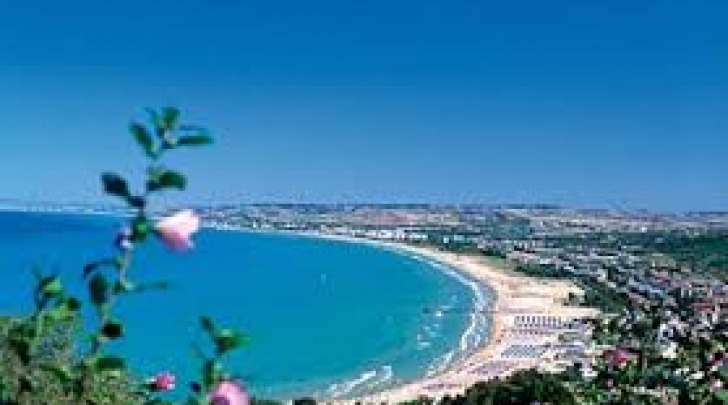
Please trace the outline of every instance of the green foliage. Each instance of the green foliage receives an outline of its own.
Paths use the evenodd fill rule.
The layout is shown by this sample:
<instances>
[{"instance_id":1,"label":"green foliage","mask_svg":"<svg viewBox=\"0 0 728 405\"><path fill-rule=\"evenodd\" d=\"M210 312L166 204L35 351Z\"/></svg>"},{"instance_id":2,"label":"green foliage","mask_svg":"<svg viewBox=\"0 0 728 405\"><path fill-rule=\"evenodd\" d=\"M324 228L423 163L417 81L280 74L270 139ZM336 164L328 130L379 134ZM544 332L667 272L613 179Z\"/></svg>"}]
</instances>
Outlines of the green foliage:
<instances>
[{"instance_id":1,"label":"green foliage","mask_svg":"<svg viewBox=\"0 0 728 405\"><path fill-rule=\"evenodd\" d=\"M121 338L123 336L124 326L119 322L112 321L108 321L102 326L101 330L101 334L105 337L112 340Z\"/></svg>"},{"instance_id":2,"label":"green foliage","mask_svg":"<svg viewBox=\"0 0 728 405\"><path fill-rule=\"evenodd\" d=\"M646 249L666 255L676 261L677 266L691 269L698 273L704 273L723 281L728 281L728 237L728 233L722 232L715 232L697 236L681 235L672 235L652 240L645 244Z\"/></svg>"},{"instance_id":3,"label":"green foliage","mask_svg":"<svg viewBox=\"0 0 728 405\"><path fill-rule=\"evenodd\" d=\"M616 365L606 361L596 361L592 366L597 376L587 381L578 381L574 386L578 395L598 404L621 404L628 400L648 404L663 404L672 400L682 404L720 404L719 391L711 387L714 383L727 381L716 366L724 362L725 349L728 345L728 338L724 333L726 323L718 323L711 327L687 314L678 315L679 319L685 326L671 338L671 343L677 345L677 356L664 356L657 338L656 327L677 315L673 313L668 316L664 307L656 307L645 313L634 309L607 320L595 322L593 332L595 342L621 348L630 354L626 365Z\"/></svg>"},{"instance_id":4,"label":"green foliage","mask_svg":"<svg viewBox=\"0 0 728 405\"><path fill-rule=\"evenodd\" d=\"M93 363L97 371L122 371L126 369L126 361L122 358L115 356L104 356L99 358Z\"/></svg>"},{"instance_id":5,"label":"green foliage","mask_svg":"<svg viewBox=\"0 0 728 405\"><path fill-rule=\"evenodd\" d=\"M39 289L42 295L46 297L54 297L59 295L63 292L63 287L60 279L55 275L52 276L44 277L40 279L39 285Z\"/></svg>"},{"instance_id":6,"label":"green foliage","mask_svg":"<svg viewBox=\"0 0 728 405\"><path fill-rule=\"evenodd\" d=\"M130 132L146 156L153 161L160 159L164 152L180 146L201 146L211 144L213 140L204 128L194 125L180 123L181 113L178 109L171 107L165 107L158 110L147 109L149 119L147 125L136 122L130 123Z\"/></svg>"},{"instance_id":7,"label":"green foliage","mask_svg":"<svg viewBox=\"0 0 728 405\"><path fill-rule=\"evenodd\" d=\"M130 131L135 139L146 155L150 158L155 158L154 142L151 136L148 131L143 125L136 123L130 123Z\"/></svg>"},{"instance_id":8,"label":"green foliage","mask_svg":"<svg viewBox=\"0 0 728 405\"><path fill-rule=\"evenodd\" d=\"M127 199L130 195L130 193L128 185L125 179L119 175L114 173L103 173L101 178L103 185L104 192L110 195L121 197Z\"/></svg>"},{"instance_id":9,"label":"green foliage","mask_svg":"<svg viewBox=\"0 0 728 405\"><path fill-rule=\"evenodd\" d=\"M515 405L540 403L541 404L568 405L580 403L568 387L568 377L563 374L540 373L534 370L518 371L506 379L497 379L478 383L467 389L464 394L453 397L447 396L438 401L427 398L423 398L405 403L416 405L434 404L447 405Z\"/></svg>"},{"instance_id":10,"label":"green foliage","mask_svg":"<svg viewBox=\"0 0 728 405\"><path fill-rule=\"evenodd\" d=\"M221 355L242 347L246 343L247 339L243 334L237 331L229 329L221 329L214 337L215 348L216 353Z\"/></svg>"},{"instance_id":11,"label":"green foliage","mask_svg":"<svg viewBox=\"0 0 728 405\"><path fill-rule=\"evenodd\" d=\"M150 174L150 178L147 183L147 191L156 191L164 189L172 189L183 190L186 186L187 181L185 176L175 171L162 168L155 168Z\"/></svg>"},{"instance_id":12,"label":"green foliage","mask_svg":"<svg viewBox=\"0 0 728 405\"><path fill-rule=\"evenodd\" d=\"M81 365L77 361L74 340L78 334L79 320L75 318L45 322L42 333L29 333L38 318L48 315L41 311L34 316L23 318L3 318L0 323L0 403L9 404L34 404L45 403L63 405L75 405L87 403L142 405L144 399L136 393L133 380L127 373L117 373L115 375L96 373L83 382L83 390L77 385ZM31 343L26 346L30 353L26 356L18 350L17 343L27 340L30 335L35 336ZM69 300L58 300L65 304Z\"/></svg>"},{"instance_id":13,"label":"green foliage","mask_svg":"<svg viewBox=\"0 0 728 405\"><path fill-rule=\"evenodd\" d=\"M218 328L209 317L204 316L200 318L200 324L202 329L214 346L214 350L217 356L221 356L231 351L239 348L247 344L248 338L240 332L230 329Z\"/></svg>"},{"instance_id":14,"label":"green foliage","mask_svg":"<svg viewBox=\"0 0 728 405\"><path fill-rule=\"evenodd\" d=\"M171 107L164 107L160 109L160 113L157 115L158 119L157 124L161 129L168 132L174 130L177 126L179 124L180 112L177 108Z\"/></svg>"},{"instance_id":15,"label":"green foliage","mask_svg":"<svg viewBox=\"0 0 728 405\"><path fill-rule=\"evenodd\" d=\"M203 403L207 395L214 386L221 381L234 379L234 376L226 372L223 366L223 358L232 351L241 347L245 342L246 338L240 332L225 328L219 328L208 316L200 316L200 326L206 337L208 343L211 347L208 351L195 344L196 353L202 361L201 374L200 380L192 383L194 395L190 399L190 403Z\"/></svg>"},{"instance_id":16,"label":"green foliage","mask_svg":"<svg viewBox=\"0 0 728 405\"><path fill-rule=\"evenodd\" d=\"M198 146L210 144L213 142L212 138L205 134L196 135L184 136L179 139L177 144L180 146Z\"/></svg>"},{"instance_id":17,"label":"green foliage","mask_svg":"<svg viewBox=\"0 0 728 405\"><path fill-rule=\"evenodd\" d=\"M105 276L101 274L95 274L90 280L88 284L89 294L91 302L96 306L100 307L107 303L109 299L110 295L110 289L109 284Z\"/></svg>"}]
</instances>

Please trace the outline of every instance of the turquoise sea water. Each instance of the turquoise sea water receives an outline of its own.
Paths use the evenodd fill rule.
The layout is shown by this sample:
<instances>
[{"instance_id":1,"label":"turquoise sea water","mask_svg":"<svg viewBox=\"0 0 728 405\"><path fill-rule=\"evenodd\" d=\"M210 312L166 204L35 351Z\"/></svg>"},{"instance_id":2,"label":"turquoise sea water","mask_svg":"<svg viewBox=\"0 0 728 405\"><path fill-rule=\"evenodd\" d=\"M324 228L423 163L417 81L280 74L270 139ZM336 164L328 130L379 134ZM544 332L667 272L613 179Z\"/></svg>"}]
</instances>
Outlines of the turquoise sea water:
<instances>
[{"instance_id":1,"label":"turquoise sea water","mask_svg":"<svg viewBox=\"0 0 728 405\"><path fill-rule=\"evenodd\" d=\"M206 314L223 324L238 327L251 336L251 345L230 359L229 367L245 379L258 397L285 398L302 395L345 396L383 388L432 372L471 349L487 332L487 321L462 311L486 301L488 293L472 290L466 280L459 280L434 263L373 246L282 234L205 230L196 236L196 250L176 255L155 242L138 250L130 275L137 281L170 281L169 290L134 295L123 301L118 311L127 321L127 337L110 349L132 356L131 367L140 375L170 369L184 382L196 373L199 365L192 354L192 342L202 339L197 327L198 316ZM32 279L30 270L35 264L47 270L60 271L70 288L82 295L81 269L86 262L110 253L114 233L121 220L104 217L50 214L0 213L0 313L27 310Z\"/></svg>"}]
</instances>

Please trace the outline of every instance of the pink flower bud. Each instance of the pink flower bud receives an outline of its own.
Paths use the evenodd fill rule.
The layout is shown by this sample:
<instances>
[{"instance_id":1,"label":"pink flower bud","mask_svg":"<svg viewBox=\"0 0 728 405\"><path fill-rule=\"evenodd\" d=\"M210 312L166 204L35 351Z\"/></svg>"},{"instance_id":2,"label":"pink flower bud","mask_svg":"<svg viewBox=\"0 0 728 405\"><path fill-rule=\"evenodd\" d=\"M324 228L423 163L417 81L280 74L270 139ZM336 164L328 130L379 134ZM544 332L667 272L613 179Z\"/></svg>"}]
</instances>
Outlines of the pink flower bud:
<instances>
[{"instance_id":1,"label":"pink flower bud","mask_svg":"<svg viewBox=\"0 0 728 405\"><path fill-rule=\"evenodd\" d=\"M177 251L183 251L191 249L193 245L191 238L192 234L198 231L200 224L200 218L191 210L183 210L171 216L162 219L156 224L155 228L162 241L170 248Z\"/></svg>"},{"instance_id":2,"label":"pink flower bud","mask_svg":"<svg viewBox=\"0 0 728 405\"><path fill-rule=\"evenodd\" d=\"M147 381L149 387L154 391L166 391L174 389L175 385L175 376L169 371L159 373L151 378Z\"/></svg>"},{"instance_id":3,"label":"pink flower bud","mask_svg":"<svg viewBox=\"0 0 728 405\"><path fill-rule=\"evenodd\" d=\"M626 350L622 349L615 349L610 351L605 354L605 359L612 365L616 367L621 368L625 366L629 359L629 354Z\"/></svg>"},{"instance_id":4,"label":"pink flower bud","mask_svg":"<svg viewBox=\"0 0 728 405\"><path fill-rule=\"evenodd\" d=\"M250 405L250 398L248 392L239 384L233 381L227 380L219 383L214 387L209 396L209 401L210 405Z\"/></svg>"}]
</instances>

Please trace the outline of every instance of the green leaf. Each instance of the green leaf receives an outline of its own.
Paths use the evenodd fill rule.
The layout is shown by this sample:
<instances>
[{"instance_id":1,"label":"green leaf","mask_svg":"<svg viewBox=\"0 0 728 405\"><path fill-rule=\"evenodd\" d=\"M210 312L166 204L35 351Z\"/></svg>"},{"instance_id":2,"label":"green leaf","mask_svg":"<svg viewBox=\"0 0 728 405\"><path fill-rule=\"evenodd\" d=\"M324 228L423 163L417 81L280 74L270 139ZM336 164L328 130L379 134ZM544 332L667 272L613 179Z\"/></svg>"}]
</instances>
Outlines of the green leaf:
<instances>
[{"instance_id":1,"label":"green leaf","mask_svg":"<svg viewBox=\"0 0 728 405\"><path fill-rule=\"evenodd\" d=\"M165 170L155 175L147 184L147 188L149 191L153 191L172 188L182 190L186 187L186 177L181 173L171 170Z\"/></svg>"},{"instance_id":2,"label":"green leaf","mask_svg":"<svg viewBox=\"0 0 728 405\"><path fill-rule=\"evenodd\" d=\"M203 366L203 376L204 382L206 387L210 387L220 380L222 376L222 365L217 361L213 359L208 359Z\"/></svg>"},{"instance_id":3,"label":"green leaf","mask_svg":"<svg viewBox=\"0 0 728 405\"><path fill-rule=\"evenodd\" d=\"M80 301L77 299L73 297L69 297L64 300L62 305L67 311L72 312L76 312L80 309L81 305Z\"/></svg>"},{"instance_id":4,"label":"green leaf","mask_svg":"<svg viewBox=\"0 0 728 405\"><path fill-rule=\"evenodd\" d=\"M93 262L85 265L83 269L83 274L84 278L88 277L88 276L99 268L100 268L101 264L100 262Z\"/></svg>"},{"instance_id":5,"label":"green leaf","mask_svg":"<svg viewBox=\"0 0 728 405\"><path fill-rule=\"evenodd\" d=\"M131 226L132 228L131 242L140 242L144 240L147 236L153 229L153 224L144 216L138 216L133 219Z\"/></svg>"},{"instance_id":6,"label":"green leaf","mask_svg":"<svg viewBox=\"0 0 728 405\"><path fill-rule=\"evenodd\" d=\"M127 198L127 202L131 207L139 209L143 209L146 205L146 199L142 196L131 196Z\"/></svg>"},{"instance_id":7,"label":"green leaf","mask_svg":"<svg viewBox=\"0 0 728 405\"><path fill-rule=\"evenodd\" d=\"M179 109L172 107L165 107L160 110L160 123L163 129L167 131L175 129L178 126L179 122L180 113Z\"/></svg>"},{"instance_id":8,"label":"green leaf","mask_svg":"<svg viewBox=\"0 0 728 405\"><path fill-rule=\"evenodd\" d=\"M135 139L142 149L147 156L151 158L157 158L156 154L154 150L154 144L153 139L146 128L142 125L138 123L132 122L130 125L130 131Z\"/></svg>"},{"instance_id":9,"label":"green leaf","mask_svg":"<svg viewBox=\"0 0 728 405\"><path fill-rule=\"evenodd\" d=\"M52 374L53 374L55 378L61 382L61 384L65 385L71 382L73 375L70 366L66 365L41 365L40 367Z\"/></svg>"},{"instance_id":10,"label":"green leaf","mask_svg":"<svg viewBox=\"0 0 728 405\"><path fill-rule=\"evenodd\" d=\"M59 321L64 320L72 319L76 315L80 308L80 302L76 298L70 297L63 300L53 309L47 312L51 319Z\"/></svg>"},{"instance_id":11,"label":"green leaf","mask_svg":"<svg viewBox=\"0 0 728 405\"><path fill-rule=\"evenodd\" d=\"M229 329L222 329L215 335L215 339L216 351L218 355L221 355L238 348L245 344L247 340L245 336L240 332Z\"/></svg>"},{"instance_id":12,"label":"green leaf","mask_svg":"<svg viewBox=\"0 0 728 405\"><path fill-rule=\"evenodd\" d=\"M126 199L130 197L129 189L126 181L122 177L117 174L113 173L103 173L101 179L103 184L104 190L107 194L112 195L118 196Z\"/></svg>"},{"instance_id":13,"label":"green leaf","mask_svg":"<svg viewBox=\"0 0 728 405\"><path fill-rule=\"evenodd\" d=\"M109 297L109 284L106 278L101 274L98 273L93 276L89 282L88 286L91 302L98 307L104 305L108 301Z\"/></svg>"},{"instance_id":14,"label":"green leaf","mask_svg":"<svg viewBox=\"0 0 728 405\"><path fill-rule=\"evenodd\" d=\"M135 291L138 287L133 283L127 280L119 280L121 281L117 281L114 285L114 289L113 289L116 294L122 293L126 293Z\"/></svg>"},{"instance_id":15,"label":"green leaf","mask_svg":"<svg viewBox=\"0 0 728 405\"><path fill-rule=\"evenodd\" d=\"M213 143L213 138L205 134L200 134L198 135L192 135L179 137L177 140L177 145L184 146L198 146L207 145Z\"/></svg>"},{"instance_id":16,"label":"green leaf","mask_svg":"<svg viewBox=\"0 0 728 405\"><path fill-rule=\"evenodd\" d=\"M60 278L56 276L50 276L42 279L40 285L40 289L43 294L47 296L56 296L62 293L63 287Z\"/></svg>"},{"instance_id":17,"label":"green leaf","mask_svg":"<svg viewBox=\"0 0 728 405\"><path fill-rule=\"evenodd\" d=\"M156 127L161 125L161 122L159 114L155 109L151 108L146 108L144 109L148 116L148 118L152 125Z\"/></svg>"},{"instance_id":18,"label":"green leaf","mask_svg":"<svg viewBox=\"0 0 728 405\"><path fill-rule=\"evenodd\" d=\"M158 183L163 187L176 188L181 190L185 188L186 184L186 177L180 173L170 170L162 174L158 180Z\"/></svg>"},{"instance_id":19,"label":"green leaf","mask_svg":"<svg viewBox=\"0 0 728 405\"><path fill-rule=\"evenodd\" d=\"M113 321L109 321L102 326L101 332L104 337L111 339L117 339L123 336L123 331L124 329L122 324L118 322Z\"/></svg>"},{"instance_id":20,"label":"green leaf","mask_svg":"<svg viewBox=\"0 0 728 405\"><path fill-rule=\"evenodd\" d=\"M97 370L102 371L121 371L125 369L126 365L125 360L122 358L114 356L104 356L96 360L95 365Z\"/></svg>"}]
</instances>

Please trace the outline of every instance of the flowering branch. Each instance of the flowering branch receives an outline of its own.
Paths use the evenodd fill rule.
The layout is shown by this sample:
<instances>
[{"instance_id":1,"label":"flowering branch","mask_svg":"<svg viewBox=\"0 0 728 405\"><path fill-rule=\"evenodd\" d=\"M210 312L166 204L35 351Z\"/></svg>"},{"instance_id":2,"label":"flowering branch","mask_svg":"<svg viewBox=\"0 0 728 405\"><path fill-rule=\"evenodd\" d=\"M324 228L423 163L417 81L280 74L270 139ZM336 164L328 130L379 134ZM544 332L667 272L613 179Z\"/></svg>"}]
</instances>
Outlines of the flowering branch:
<instances>
[{"instance_id":1,"label":"flowering branch","mask_svg":"<svg viewBox=\"0 0 728 405\"><path fill-rule=\"evenodd\" d=\"M97 317L86 354L79 359L66 362L41 361L43 342L54 325L79 318L80 301L66 294L57 275L44 276L39 274L34 296L35 310L31 316L15 322L7 333L9 346L20 362L17 380L9 385L0 375L0 403L15 404L38 403L31 399L36 386L33 378L35 367L47 371L73 404L127 403L164 404L155 394L175 388L175 376L170 372L161 372L141 385L141 391L129 390L123 400L110 397L108 393L109 382L123 382L126 375L126 362L124 358L105 353L105 346L110 341L123 338L125 332L123 322L114 316L115 303L124 295L163 286L159 284L136 284L129 276L135 247L155 236L174 251L186 251L193 247L192 236L199 228L201 219L191 210L184 210L155 222L148 211L152 197L158 193L169 190L185 190L187 183L185 175L164 165L163 157L176 149L211 144L212 139L203 127L181 124L179 110L171 107L148 111L147 124L132 122L128 130L148 160L143 191L133 193L125 178L115 173L104 173L101 177L104 193L122 199L133 215L115 237L115 255L86 264L82 274L86 281L89 301ZM243 335L233 330L216 327L209 318L203 317L202 327L214 344L214 354L204 358L201 382L192 384L194 396L187 403L206 404L248 405L249 401L248 393L228 374L223 372L222 357L245 342ZM99 381L104 388L98 389Z\"/></svg>"}]
</instances>

